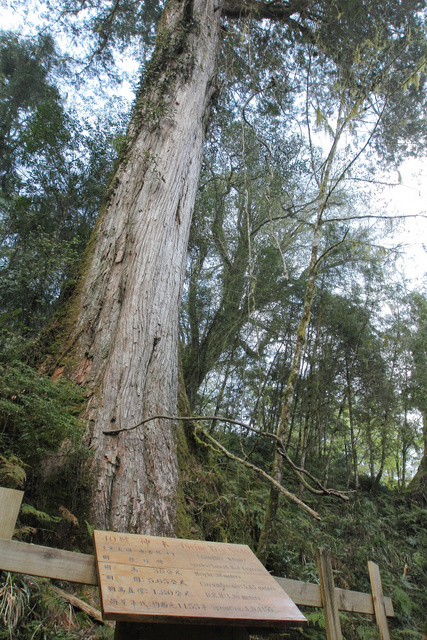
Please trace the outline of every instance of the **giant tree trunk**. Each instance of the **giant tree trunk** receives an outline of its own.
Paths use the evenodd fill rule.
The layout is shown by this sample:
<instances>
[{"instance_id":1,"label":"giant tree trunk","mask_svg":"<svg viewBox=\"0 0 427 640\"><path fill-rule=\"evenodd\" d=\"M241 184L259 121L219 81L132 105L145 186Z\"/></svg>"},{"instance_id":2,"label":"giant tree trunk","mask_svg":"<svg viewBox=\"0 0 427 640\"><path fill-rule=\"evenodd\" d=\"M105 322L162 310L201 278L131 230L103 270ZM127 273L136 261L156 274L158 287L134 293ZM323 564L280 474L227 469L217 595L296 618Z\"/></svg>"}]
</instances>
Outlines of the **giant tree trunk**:
<instances>
[{"instance_id":1,"label":"giant tree trunk","mask_svg":"<svg viewBox=\"0 0 427 640\"><path fill-rule=\"evenodd\" d=\"M87 387L89 400L83 417L87 420L87 440L93 452L94 489L93 496L93 519L96 527L149 534L173 534L175 529L178 474L175 425L169 421L156 420L134 430L110 437L104 433L110 429L131 427L147 417L159 414L176 415L178 367L178 318L189 231L201 163L206 114L212 94L222 0L168 0L158 33L156 48L139 93L124 152L114 177L106 205L100 216L85 259L84 273L67 312L66 332L68 336L57 364L57 375L65 373Z\"/></svg>"}]
</instances>

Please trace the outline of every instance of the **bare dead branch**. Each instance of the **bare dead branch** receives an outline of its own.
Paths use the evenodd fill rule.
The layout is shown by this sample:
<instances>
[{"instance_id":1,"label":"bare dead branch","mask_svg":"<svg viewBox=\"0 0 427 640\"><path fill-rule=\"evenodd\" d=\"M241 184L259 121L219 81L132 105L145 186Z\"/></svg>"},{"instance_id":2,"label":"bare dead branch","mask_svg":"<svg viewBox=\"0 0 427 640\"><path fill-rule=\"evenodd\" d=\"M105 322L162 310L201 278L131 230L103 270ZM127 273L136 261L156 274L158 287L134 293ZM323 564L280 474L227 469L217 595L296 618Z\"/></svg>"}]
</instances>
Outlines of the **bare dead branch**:
<instances>
[{"instance_id":1,"label":"bare dead branch","mask_svg":"<svg viewBox=\"0 0 427 640\"><path fill-rule=\"evenodd\" d=\"M103 431L104 435L112 436L116 436L121 433L133 430L155 419L164 419L176 421L180 420L196 422L205 420L212 421L227 422L243 428L258 435L272 439L278 444L278 450L280 454L286 461L299 480L307 490L316 495L332 495L340 498L343 500L348 500L346 493L333 489L325 489L320 481L313 476L308 470L299 467L292 461L287 452L282 441L276 434L259 429L241 421L236 420L219 416L176 416L156 415L145 419L133 426L121 428L113 430ZM199 425L195 425L195 430L201 431L209 440L213 441L220 451L229 458L240 462L244 465L252 469L270 481L271 479L277 488L281 487L280 491L286 495L293 496L292 500L299 500L278 483L268 474L246 460L238 457L230 452ZM306 476L318 487L317 489L312 486L305 480L304 476ZM207 445L201 441L202 444Z\"/></svg>"},{"instance_id":2,"label":"bare dead branch","mask_svg":"<svg viewBox=\"0 0 427 640\"><path fill-rule=\"evenodd\" d=\"M244 459L234 455L229 451L215 439L206 432L200 425L196 425L195 432L200 431L206 439L213 443L211 445L196 437L199 443L210 448L217 453L221 453L230 459L235 461L252 470L272 484L275 488L289 499L305 510L318 520L321 519L318 513L312 509L306 504L280 484L271 476L263 470Z\"/></svg>"}]
</instances>

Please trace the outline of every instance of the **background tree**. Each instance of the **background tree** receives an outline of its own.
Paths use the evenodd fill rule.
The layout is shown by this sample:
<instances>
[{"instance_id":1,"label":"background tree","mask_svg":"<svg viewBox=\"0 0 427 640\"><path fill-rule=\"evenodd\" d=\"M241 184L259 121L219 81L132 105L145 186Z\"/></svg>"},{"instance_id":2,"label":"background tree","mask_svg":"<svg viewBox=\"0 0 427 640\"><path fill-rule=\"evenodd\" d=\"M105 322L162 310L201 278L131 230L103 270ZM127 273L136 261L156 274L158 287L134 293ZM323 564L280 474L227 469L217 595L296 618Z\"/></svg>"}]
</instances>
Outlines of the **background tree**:
<instances>
[{"instance_id":1,"label":"background tree","mask_svg":"<svg viewBox=\"0 0 427 640\"><path fill-rule=\"evenodd\" d=\"M0 90L1 130L0 134L1 230L0 306L2 313L2 325L6 342L12 328L21 336L28 338L43 329L54 312L63 284L72 278L91 233L112 164L114 138L119 131L119 118L84 124L78 123L76 116L68 113L52 76L52 71L59 71L62 64L51 39L47 36L36 42L21 40L11 34L3 34L0 41L0 70L3 80Z\"/></svg>"},{"instance_id":2,"label":"background tree","mask_svg":"<svg viewBox=\"0 0 427 640\"><path fill-rule=\"evenodd\" d=\"M425 489L425 485L427 476L427 468L426 453L427 449L426 434L427 421L426 414L427 409L426 402L427 366L427 342L426 344L427 328L426 324L427 318L427 303L425 294L414 292L409 298L409 302L413 324L408 325L412 328L410 339L410 346L412 357L411 386L411 392L413 407L417 409L421 415L422 423L422 455L420 463L416 473L410 483L409 490L422 493Z\"/></svg>"}]
</instances>

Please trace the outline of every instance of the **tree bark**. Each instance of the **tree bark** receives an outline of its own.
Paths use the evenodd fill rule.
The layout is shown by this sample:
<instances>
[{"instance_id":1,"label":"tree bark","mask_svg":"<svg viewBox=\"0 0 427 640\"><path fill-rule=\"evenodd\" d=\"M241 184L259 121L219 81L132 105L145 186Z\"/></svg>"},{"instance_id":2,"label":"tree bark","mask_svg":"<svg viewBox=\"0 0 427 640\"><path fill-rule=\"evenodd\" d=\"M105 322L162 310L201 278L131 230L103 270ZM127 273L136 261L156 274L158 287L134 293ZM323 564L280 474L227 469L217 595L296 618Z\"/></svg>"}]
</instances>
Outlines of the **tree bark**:
<instances>
[{"instance_id":1,"label":"tree bark","mask_svg":"<svg viewBox=\"0 0 427 640\"><path fill-rule=\"evenodd\" d=\"M407 491L414 494L423 495L425 503L426 502L427 484L427 417L423 412L422 416L423 426L423 438L424 448L423 455L416 473L406 488Z\"/></svg>"},{"instance_id":2,"label":"tree bark","mask_svg":"<svg viewBox=\"0 0 427 640\"><path fill-rule=\"evenodd\" d=\"M351 447L351 451L354 477L354 487L357 492L359 489L359 473L358 469L357 442L355 431L353 408L352 395L351 380L348 359L346 355L346 375L347 393L348 409L349 423Z\"/></svg>"},{"instance_id":3,"label":"tree bark","mask_svg":"<svg viewBox=\"0 0 427 640\"><path fill-rule=\"evenodd\" d=\"M68 375L87 388L89 400L83 416L87 422L87 442L93 452L92 468L95 480L93 496L93 522L97 528L160 535L173 535L176 523L178 476L176 442L178 426L169 421L155 420L138 429L112 436L104 434L110 428L131 426L152 415L176 415L178 375L178 317L190 226L201 163L206 116L213 92L222 0L168 0L158 32L156 47L138 96L123 155L119 162L107 200L88 248L80 282L68 307L64 333L68 335L57 363L56 375Z\"/></svg>"}]
</instances>

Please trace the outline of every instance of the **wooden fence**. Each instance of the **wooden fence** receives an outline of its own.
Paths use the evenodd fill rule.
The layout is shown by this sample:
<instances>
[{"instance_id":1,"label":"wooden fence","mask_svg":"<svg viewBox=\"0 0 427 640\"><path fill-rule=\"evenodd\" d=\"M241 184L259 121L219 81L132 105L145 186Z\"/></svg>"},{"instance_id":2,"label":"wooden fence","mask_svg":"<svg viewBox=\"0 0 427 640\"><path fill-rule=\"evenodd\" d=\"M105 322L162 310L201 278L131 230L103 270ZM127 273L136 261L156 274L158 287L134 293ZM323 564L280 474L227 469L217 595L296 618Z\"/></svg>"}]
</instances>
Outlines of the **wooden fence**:
<instances>
[{"instance_id":1,"label":"wooden fence","mask_svg":"<svg viewBox=\"0 0 427 640\"><path fill-rule=\"evenodd\" d=\"M390 640L387 618L395 616L391 599L383 596L379 567L374 563L369 561L368 566L372 590L371 594L336 588L334 584L330 553L324 550L318 550L319 585L279 577L275 577L277 582L297 605L312 607L323 608L325 619L327 640L342 640L342 636L339 617L339 611L367 614L374 616L379 629L381 640ZM0 536L0 570L90 585L98 585L98 581L94 555L82 554L10 540L22 497L22 492L16 492L17 496L4 492L13 491L0 488ZM73 605L84 609L84 603L71 595ZM91 615L99 620L101 614L92 609ZM13 508L6 508L6 502L14 504Z\"/></svg>"}]
</instances>

